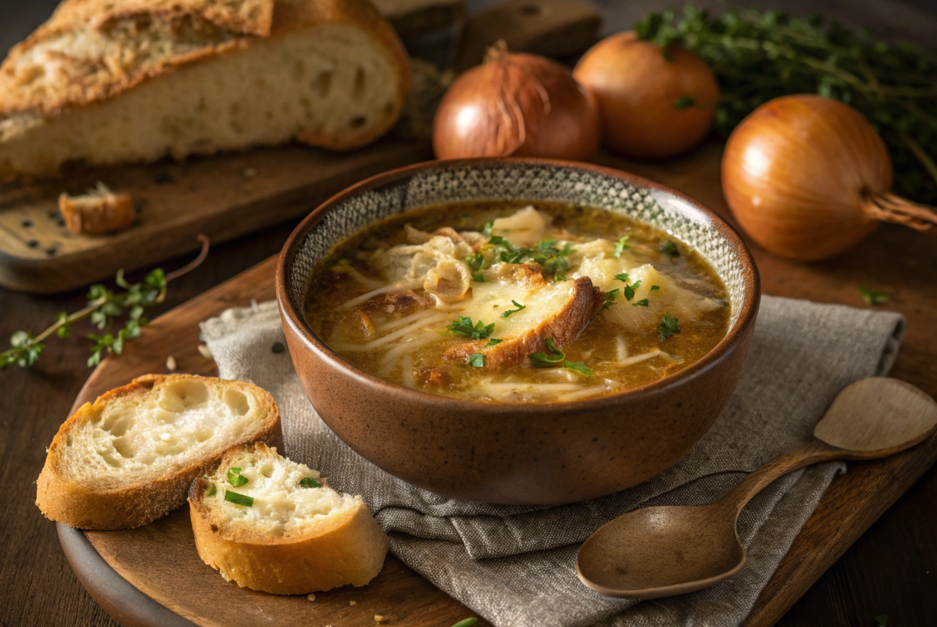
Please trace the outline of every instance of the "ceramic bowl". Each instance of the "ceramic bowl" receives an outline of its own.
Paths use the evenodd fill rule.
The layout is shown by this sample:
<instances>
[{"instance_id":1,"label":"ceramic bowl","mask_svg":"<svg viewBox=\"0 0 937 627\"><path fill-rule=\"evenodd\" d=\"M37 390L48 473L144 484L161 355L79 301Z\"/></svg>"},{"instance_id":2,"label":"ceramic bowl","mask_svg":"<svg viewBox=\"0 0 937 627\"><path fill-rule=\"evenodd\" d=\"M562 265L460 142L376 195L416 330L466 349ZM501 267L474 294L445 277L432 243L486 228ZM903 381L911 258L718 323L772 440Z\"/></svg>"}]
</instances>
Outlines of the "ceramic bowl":
<instances>
[{"instance_id":1,"label":"ceramic bowl","mask_svg":"<svg viewBox=\"0 0 937 627\"><path fill-rule=\"evenodd\" d=\"M326 424L356 452L386 471L406 481L447 497L503 504L559 504L600 497L641 483L675 463L705 434L726 405L740 378L753 330L760 297L759 279L752 257L738 235L723 220L691 198L631 174L590 164L533 159L501 158L427 162L377 175L336 195L314 210L294 231L280 257L276 279L277 298L292 359L307 396ZM422 206L482 199L568 202L620 212L663 229L696 248L710 261L728 289L732 318L727 336L700 361L673 375L636 389L589 400L534 404L486 403L433 395L386 382L351 365L316 336L304 318L303 307L311 271L334 245L379 219Z\"/></svg>"}]
</instances>

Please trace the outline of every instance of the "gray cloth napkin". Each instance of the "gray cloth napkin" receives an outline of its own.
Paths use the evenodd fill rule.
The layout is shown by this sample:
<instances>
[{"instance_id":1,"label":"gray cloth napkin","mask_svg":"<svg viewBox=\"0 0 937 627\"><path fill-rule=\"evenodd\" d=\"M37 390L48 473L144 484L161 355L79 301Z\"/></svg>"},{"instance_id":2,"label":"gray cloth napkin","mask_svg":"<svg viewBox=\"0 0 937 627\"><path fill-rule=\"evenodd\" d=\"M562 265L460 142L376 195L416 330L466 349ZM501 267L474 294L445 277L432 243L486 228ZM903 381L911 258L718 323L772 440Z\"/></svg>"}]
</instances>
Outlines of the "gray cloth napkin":
<instances>
[{"instance_id":1,"label":"gray cloth napkin","mask_svg":"<svg viewBox=\"0 0 937 627\"><path fill-rule=\"evenodd\" d=\"M579 544L606 521L637 507L668 504L704 504L717 500L749 473L771 459L808 441L814 426L838 392L849 383L866 377L886 375L892 366L903 331L903 318L897 314L764 296L748 361L740 385L723 415L683 460L644 484L604 498L558 507L500 506L449 499L409 485L364 460L334 435L317 415L304 394L287 353L273 353L273 343L285 342L275 302L230 310L201 324L202 335L219 367L221 377L252 382L270 391L280 406L287 456L322 471L335 489L361 494L390 538L392 552L439 587L499 627L653 626L678 625L726 627L740 625L835 475L846 470L842 463L828 463L792 473L768 487L747 506L739 521L739 534L748 552L748 562L736 577L699 593L642 603L606 598L583 586L575 575L575 559Z\"/></svg>"}]
</instances>

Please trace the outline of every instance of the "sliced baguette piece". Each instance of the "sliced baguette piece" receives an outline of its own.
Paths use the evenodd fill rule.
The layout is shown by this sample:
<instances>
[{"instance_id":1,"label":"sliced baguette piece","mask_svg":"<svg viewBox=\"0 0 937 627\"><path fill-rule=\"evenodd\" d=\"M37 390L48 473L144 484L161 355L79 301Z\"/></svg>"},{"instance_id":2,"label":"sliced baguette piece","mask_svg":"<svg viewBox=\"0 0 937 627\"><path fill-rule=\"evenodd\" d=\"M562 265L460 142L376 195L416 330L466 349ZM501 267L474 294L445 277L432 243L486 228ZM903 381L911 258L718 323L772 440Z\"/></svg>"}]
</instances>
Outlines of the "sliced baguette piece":
<instances>
[{"instance_id":1,"label":"sliced baguette piece","mask_svg":"<svg viewBox=\"0 0 937 627\"><path fill-rule=\"evenodd\" d=\"M46 517L70 526L87 529L119 529L143 526L183 504L192 479L213 469L227 449L257 440L274 444L282 440L279 410L270 393L250 383L179 374L175 375L146 375L99 397L94 403L86 403L60 427L50 446L46 461L38 480L37 505Z\"/></svg>"},{"instance_id":2,"label":"sliced baguette piece","mask_svg":"<svg viewBox=\"0 0 937 627\"><path fill-rule=\"evenodd\" d=\"M381 571L388 545L388 539L360 497L336 492L317 471L278 455L276 449L257 443L228 450L215 471L194 481L189 491L190 514L198 553L205 563L218 570L227 581L234 581L240 586L275 594L306 594L349 585L364 586ZM248 480L235 488L230 481L228 473L231 468L239 469L239 476ZM231 502L239 496L252 498L250 505ZM305 487L300 484L304 479L314 487Z\"/></svg>"},{"instance_id":3,"label":"sliced baguette piece","mask_svg":"<svg viewBox=\"0 0 937 627\"><path fill-rule=\"evenodd\" d=\"M412 77L407 56L392 27L367 0L233 0L223 3L201 0L68 0L25 42L15 47L0 68L0 176L56 176L63 164L74 161L98 165L157 160L168 155L177 158L297 141L336 150L359 148L382 135L393 125L404 105Z\"/></svg>"}]
</instances>

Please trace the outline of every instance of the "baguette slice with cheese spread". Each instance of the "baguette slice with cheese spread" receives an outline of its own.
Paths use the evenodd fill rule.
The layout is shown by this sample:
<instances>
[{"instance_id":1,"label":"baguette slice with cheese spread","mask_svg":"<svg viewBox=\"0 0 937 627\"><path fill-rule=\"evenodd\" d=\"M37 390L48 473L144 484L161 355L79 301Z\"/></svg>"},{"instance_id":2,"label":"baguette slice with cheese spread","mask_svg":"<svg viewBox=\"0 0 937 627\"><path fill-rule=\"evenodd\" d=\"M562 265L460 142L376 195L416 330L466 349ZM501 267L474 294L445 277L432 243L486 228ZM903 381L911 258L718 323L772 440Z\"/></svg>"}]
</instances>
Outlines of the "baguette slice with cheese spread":
<instances>
[{"instance_id":1,"label":"baguette slice with cheese spread","mask_svg":"<svg viewBox=\"0 0 937 627\"><path fill-rule=\"evenodd\" d=\"M257 443L233 449L226 454L215 472L194 480L189 492L190 513L198 553L206 564L218 570L226 580L235 582L240 586L276 594L305 594L349 585L364 586L381 571L388 545L387 538L360 497L340 493L330 488L318 472L278 455L275 449Z\"/></svg>"},{"instance_id":2,"label":"baguette slice with cheese spread","mask_svg":"<svg viewBox=\"0 0 937 627\"><path fill-rule=\"evenodd\" d=\"M156 160L168 155L180 160L189 155L281 144L294 140L331 149L346 150L364 145L384 134L396 121L409 91L411 76L408 58L392 27L367 0L64 0L52 17L24 42L14 47L0 68L0 177L56 175L64 163L75 161L95 165Z\"/></svg>"},{"instance_id":3,"label":"baguette slice with cheese spread","mask_svg":"<svg viewBox=\"0 0 937 627\"><path fill-rule=\"evenodd\" d=\"M94 403L86 403L62 425L51 444L44 467L38 479L37 504L47 518L83 529L121 529L143 526L185 503L187 491L194 478L213 469L227 449L257 440L275 444L282 439L279 412L271 394L249 383L186 375L147 375L99 397Z\"/></svg>"}]
</instances>

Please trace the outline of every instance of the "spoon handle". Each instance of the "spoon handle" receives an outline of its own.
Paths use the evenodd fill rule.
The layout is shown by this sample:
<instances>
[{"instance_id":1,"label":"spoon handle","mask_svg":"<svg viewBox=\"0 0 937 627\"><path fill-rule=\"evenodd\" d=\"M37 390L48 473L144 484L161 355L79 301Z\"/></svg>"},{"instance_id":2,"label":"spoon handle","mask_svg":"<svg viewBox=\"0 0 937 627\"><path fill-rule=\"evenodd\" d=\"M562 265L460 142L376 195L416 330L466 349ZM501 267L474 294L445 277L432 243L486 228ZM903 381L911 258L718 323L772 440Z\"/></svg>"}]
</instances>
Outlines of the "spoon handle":
<instances>
[{"instance_id":1,"label":"spoon handle","mask_svg":"<svg viewBox=\"0 0 937 627\"><path fill-rule=\"evenodd\" d=\"M720 501L734 511L737 516L749 501L763 489L780 477L797 469L820 462L846 459L850 452L833 447L815 438L809 443L774 459L755 471L751 473Z\"/></svg>"}]
</instances>

